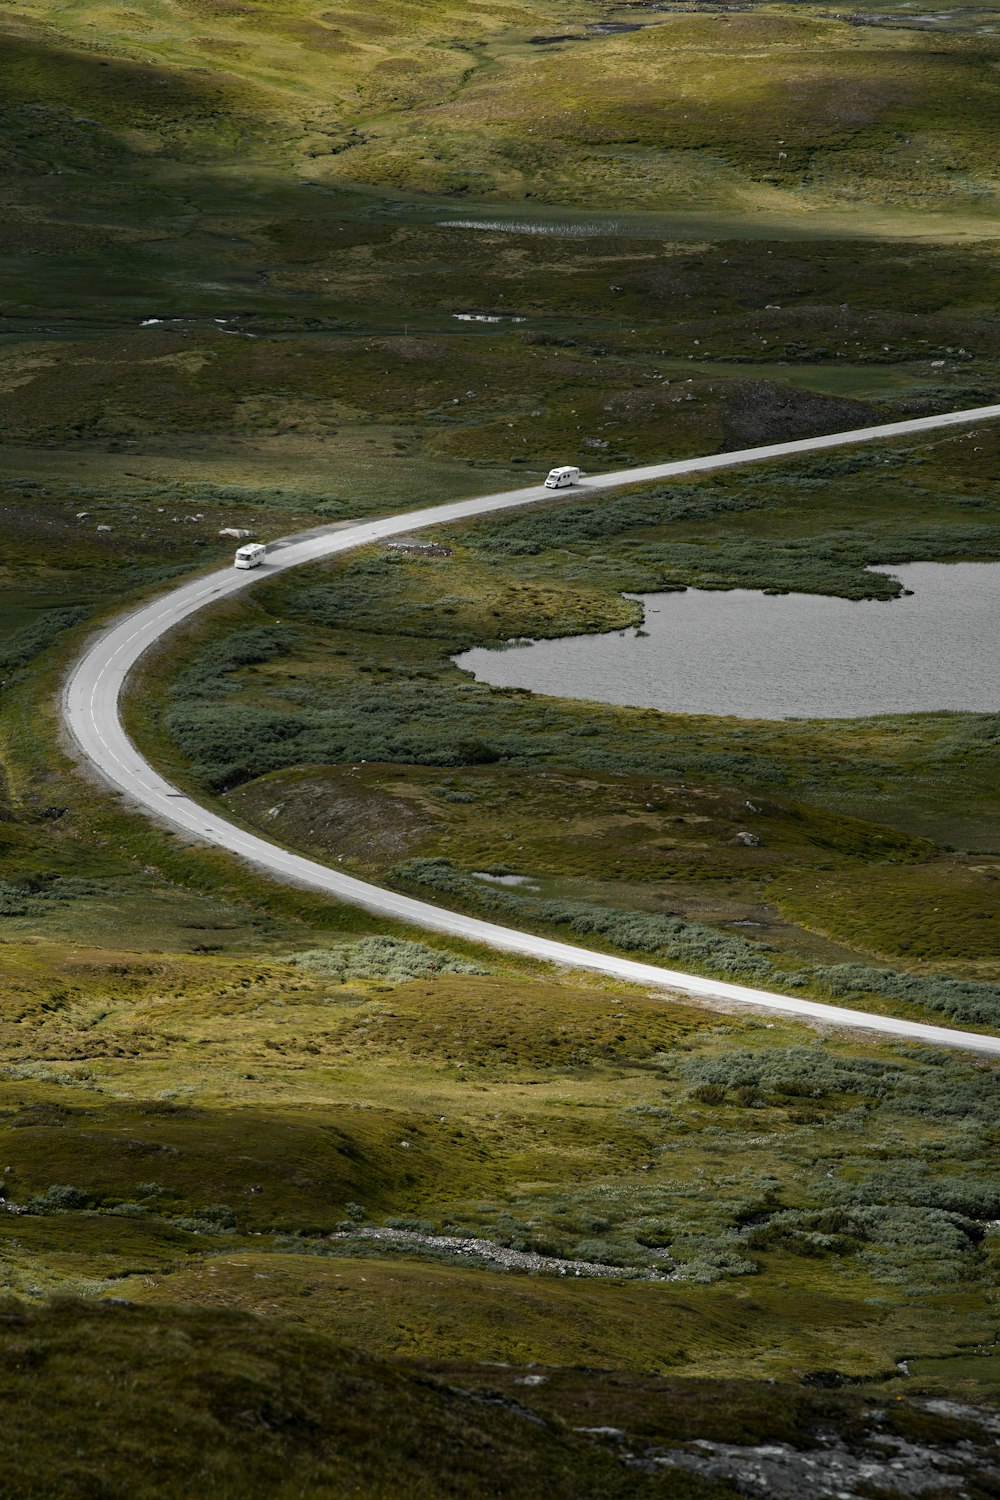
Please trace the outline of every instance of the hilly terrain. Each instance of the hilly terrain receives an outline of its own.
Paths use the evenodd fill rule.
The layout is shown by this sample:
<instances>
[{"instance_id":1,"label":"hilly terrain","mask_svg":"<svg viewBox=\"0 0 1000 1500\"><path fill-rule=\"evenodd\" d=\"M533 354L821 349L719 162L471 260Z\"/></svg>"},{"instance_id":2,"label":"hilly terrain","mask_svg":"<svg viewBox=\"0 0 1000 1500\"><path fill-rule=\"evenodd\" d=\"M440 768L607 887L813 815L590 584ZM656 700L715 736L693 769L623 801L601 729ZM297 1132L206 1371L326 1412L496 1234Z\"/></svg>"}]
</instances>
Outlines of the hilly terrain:
<instances>
[{"instance_id":1,"label":"hilly terrain","mask_svg":"<svg viewBox=\"0 0 1000 1500\"><path fill-rule=\"evenodd\" d=\"M7 1418L0 1443L10 1496L659 1497L995 1495L998 1070L992 1062L705 1006L431 937L289 887L156 826L81 771L61 729L58 697L69 666L101 621L232 554L231 527L269 541L308 527L534 482L556 461L606 470L984 404L998 389L1000 10L901 3L844 12L819 4L382 3L366 10L311 0L16 0L0 5L0 1046L0 1342ZM639 626L635 592L700 586L894 600L900 587L880 563L1000 559L999 429L972 429L545 507L446 529L442 558L367 550L275 580L200 616L144 661L126 704L130 732L162 771L245 826L369 879L525 928L704 973L968 1029L1000 1033L998 717L973 713L778 721L683 717L486 688L452 663L467 646Z\"/></svg>"}]
</instances>

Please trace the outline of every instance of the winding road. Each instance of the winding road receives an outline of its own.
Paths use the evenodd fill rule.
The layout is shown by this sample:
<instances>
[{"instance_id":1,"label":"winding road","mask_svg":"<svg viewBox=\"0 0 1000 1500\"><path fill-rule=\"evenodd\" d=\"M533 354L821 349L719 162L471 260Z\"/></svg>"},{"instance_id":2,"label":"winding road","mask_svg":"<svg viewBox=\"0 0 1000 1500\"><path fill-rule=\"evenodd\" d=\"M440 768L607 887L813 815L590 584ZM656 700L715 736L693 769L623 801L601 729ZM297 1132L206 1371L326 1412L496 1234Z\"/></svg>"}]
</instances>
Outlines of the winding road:
<instances>
[{"instance_id":1,"label":"winding road","mask_svg":"<svg viewBox=\"0 0 1000 1500\"><path fill-rule=\"evenodd\" d=\"M320 527L271 544L264 567L243 572L229 567L195 579L124 616L91 641L71 671L64 690L63 717L85 764L132 802L181 833L217 845L282 881L306 887L405 923L559 965L600 972L614 978L726 1004L736 1003L832 1026L879 1033L906 1040L1000 1056L1000 1038L849 1009L679 972L508 928L375 886L253 835L206 808L164 779L131 743L121 720L120 697L128 675L146 650L193 614L281 571L337 555L395 534L569 496L534 486L362 522ZM628 484L686 476L850 445L914 435L999 418L1000 404L813 438L585 477L572 493L581 498Z\"/></svg>"}]
</instances>

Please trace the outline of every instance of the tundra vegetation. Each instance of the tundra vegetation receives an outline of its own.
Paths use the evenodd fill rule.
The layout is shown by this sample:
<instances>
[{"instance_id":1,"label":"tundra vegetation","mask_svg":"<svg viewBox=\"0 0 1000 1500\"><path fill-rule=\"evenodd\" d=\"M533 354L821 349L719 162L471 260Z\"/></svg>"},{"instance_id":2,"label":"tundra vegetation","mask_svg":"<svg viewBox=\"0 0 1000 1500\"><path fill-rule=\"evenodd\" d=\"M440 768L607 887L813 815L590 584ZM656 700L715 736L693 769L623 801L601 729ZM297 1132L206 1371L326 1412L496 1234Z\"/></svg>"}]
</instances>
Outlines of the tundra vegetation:
<instances>
[{"instance_id":1,"label":"tundra vegetation","mask_svg":"<svg viewBox=\"0 0 1000 1500\"><path fill-rule=\"evenodd\" d=\"M817 5L652 9L550 0L359 7L148 0L141 8L22 0L0 8L3 283L0 449L0 1098L5 1472L19 1495L667 1496L719 1500L745 1492L738 1461L710 1476L674 1462L701 1443L779 1446L822 1460L832 1436L866 1459L905 1443L985 1497L985 1427L996 1392L997 1069L987 1062L706 1009L446 942L272 883L151 825L78 772L58 735L58 685L89 630L127 603L231 556L226 526L260 536L527 482L558 461L609 468L991 401L996 391L998 37L985 10L834 13ZM388 885L593 945L904 1015L996 1030L997 725L990 715L936 714L835 723L694 719L496 691L473 683L450 660L468 644L638 625L634 590L739 585L892 600L897 586L870 563L998 558L997 433L984 426L944 437L643 489L448 529L443 559L369 551L265 585L196 621L151 657L126 707L135 737L166 771L252 827Z\"/></svg>"},{"instance_id":2,"label":"tundra vegetation","mask_svg":"<svg viewBox=\"0 0 1000 1500\"><path fill-rule=\"evenodd\" d=\"M991 462L997 438L981 432L648 488L597 501L564 501L443 531L450 555L433 559L376 548L266 584L218 614L152 673L135 722L152 750L175 745L175 771L255 824L362 874L541 930L561 930L681 968L989 1027L1000 1021L996 970L999 729L995 715L942 713L845 721L762 722L688 717L540 697L472 682L451 660L464 647L508 639L637 625L642 612L623 590L750 585L892 600L901 586L872 562L997 555L996 501L987 482L954 478L964 456Z\"/></svg>"}]
</instances>

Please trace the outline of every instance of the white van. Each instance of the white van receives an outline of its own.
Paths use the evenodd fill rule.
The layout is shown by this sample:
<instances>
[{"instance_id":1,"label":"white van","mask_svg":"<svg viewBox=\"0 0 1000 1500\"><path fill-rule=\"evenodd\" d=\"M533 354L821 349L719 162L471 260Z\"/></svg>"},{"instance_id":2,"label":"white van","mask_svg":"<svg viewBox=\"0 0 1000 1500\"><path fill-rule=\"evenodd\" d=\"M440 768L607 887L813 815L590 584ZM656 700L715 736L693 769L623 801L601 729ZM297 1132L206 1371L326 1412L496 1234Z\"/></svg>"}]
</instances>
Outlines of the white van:
<instances>
[{"instance_id":1,"label":"white van","mask_svg":"<svg viewBox=\"0 0 1000 1500\"><path fill-rule=\"evenodd\" d=\"M266 553L266 545L258 543L253 543L240 547L235 554L235 567L239 569L249 569L260 565L264 560Z\"/></svg>"},{"instance_id":2,"label":"white van","mask_svg":"<svg viewBox=\"0 0 1000 1500\"><path fill-rule=\"evenodd\" d=\"M578 467L570 466L552 468L544 482L545 487L554 488L561 488L575 484L579 481L581 472Z\"/></svg>"}]
</instances>

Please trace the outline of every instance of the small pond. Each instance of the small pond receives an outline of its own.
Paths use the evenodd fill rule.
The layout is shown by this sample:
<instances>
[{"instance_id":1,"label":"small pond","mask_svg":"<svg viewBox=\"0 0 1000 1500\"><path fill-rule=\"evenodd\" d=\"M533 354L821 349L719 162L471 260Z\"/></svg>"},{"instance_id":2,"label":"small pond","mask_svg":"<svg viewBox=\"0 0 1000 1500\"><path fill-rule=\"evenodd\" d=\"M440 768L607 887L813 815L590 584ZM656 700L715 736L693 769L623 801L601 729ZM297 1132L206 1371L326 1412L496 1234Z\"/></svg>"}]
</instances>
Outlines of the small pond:
<instances>
[{"instance_id":1,"label":"small pond","mask_svg":"<svg viewBox=\"0 0 1000 1500\"><path fill-rule=\"evenodd\" d=\"M631 630L535 642L499 650L473 649L455 658L458 665L490 685L520 687L539 693L684 713L775 719L795 717L849 717L947 710L1000 712L1000 563L918 564L880 567L899 579L910 595L891 601L854 601L804 594L774 596L751 590L712 591L696 590L643 596L646 636Z\"/></svg>"}]
</instances>

